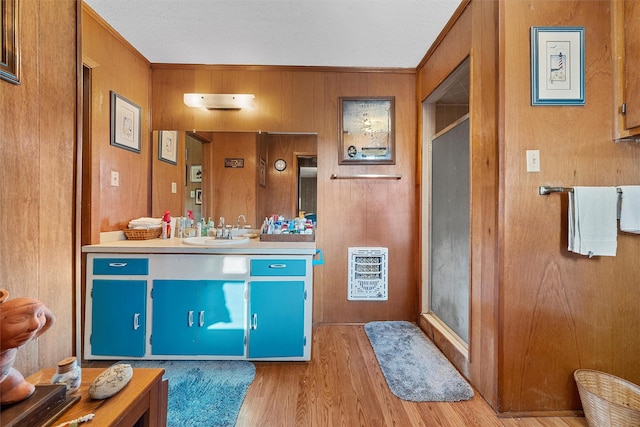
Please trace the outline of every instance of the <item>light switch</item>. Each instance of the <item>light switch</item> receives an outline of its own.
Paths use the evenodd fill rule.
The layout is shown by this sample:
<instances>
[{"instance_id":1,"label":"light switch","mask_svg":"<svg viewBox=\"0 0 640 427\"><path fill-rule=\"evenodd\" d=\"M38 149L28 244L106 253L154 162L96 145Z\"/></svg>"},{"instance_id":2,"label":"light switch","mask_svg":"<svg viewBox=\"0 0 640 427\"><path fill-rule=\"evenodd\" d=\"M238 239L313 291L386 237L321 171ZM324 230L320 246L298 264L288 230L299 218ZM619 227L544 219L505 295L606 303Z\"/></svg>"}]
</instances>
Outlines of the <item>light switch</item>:
<instances>
[{"instance_id":1,"label":"light switch","mask_svg":"<svg viewBox=\"0 0 640 427\"><path fill-rule=\"evenodd\" d=\"M115 171L111 171L111 186L115 187L119 187L119 172Z\"/></svg>"},{"instance_id":2,"label":"light switch","mask_svg":"<svg viewBox=\"0 0 640 427\"><path fill-rule=\"evenodd\" d=\"M176 182L172 182L171 185L171 193L177 193L177 184Z\"/></svg>"},{"instance_id":3,"label":"light switch","mask_svg":"<svg viewBox=\"0 0 640 427\"><path fill-rule=\"evenodd\" d=\"M540 155L539 150L527 150L526 152L527 172L540 172Z\"/></svg>"}]
</instances>

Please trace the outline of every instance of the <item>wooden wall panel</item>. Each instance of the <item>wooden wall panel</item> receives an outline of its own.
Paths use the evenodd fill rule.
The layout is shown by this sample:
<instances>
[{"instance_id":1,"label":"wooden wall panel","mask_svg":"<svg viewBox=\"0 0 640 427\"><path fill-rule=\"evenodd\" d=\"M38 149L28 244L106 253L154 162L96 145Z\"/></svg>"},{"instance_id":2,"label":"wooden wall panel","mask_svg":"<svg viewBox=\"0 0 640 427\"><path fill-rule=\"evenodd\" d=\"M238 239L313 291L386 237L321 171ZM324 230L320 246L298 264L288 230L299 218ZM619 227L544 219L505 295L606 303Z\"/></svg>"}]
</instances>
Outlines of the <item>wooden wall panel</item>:
<instances>
[{"instance_id":1,"label":"wooden wall panel","mask_svg":"<svg viewBox=\"0 0 640 427\"><path fill-rule=\"evenodd\" d=\"M9 290L9 298L26 297L39 299L53 311L57 318L55 325L37 340L27 344L19 350L14 366L26 376L44 367L54 366L61 359L73 354L75 312L74 307L74 182L76 139L76 86L77 78L76 45L77 2L72 0L50 1L22 0L20 4L20 85L15 85L0 80L0 141L3 151L0 179L0 220L3 225L2 243L0 247L0 287Z\"/></svg>"},{"instance_id":2,"label":"wooden wall panel","mask_svg":"<svg viewBox=\"0 0 640 427\"><path fill-rule=\"evenodd\" d=\"M295 155L300 152L312 154L317 154L317 137L313 135L273 134L275 135L267 135L266 142L267 146L266 167L266 189L265 206L258 214L258 218L263 218L272 214L280 214L288 218L297 217L297 175L295 159ZM278 159L284 159L287 163L287 167L284 171L280 172L275 169L274 162Z\"/></svg>"},{"instance_id":3,"label":"wooden wall panel","mask_svg":"<svg viewBox=\"0 0 640 427\"><path fill-rule=\"evenodd\" d=\"M415 257L415 240L417 221L415 198L415 163L414 158L416 135L415 73L405 70L382 72L357 72L349 70L275 67L177 66L154 64L152 68L152 104L154 128L190 129L195 122L208 124L208 130L226 131L313 132L318 134L318 225L316 243L324 252L326 265L315 267L314 322L360 322L383 319L414 319L417 313ZM364 166L338 165L338 100L339 96L396 96L396 165ZM390 299L386 302L347 302L347 248L351 246L388 246L392 265L390 272ZM195 75L201 81L210 72L211 90L219 93L250 92L256 95L255 108L251 110L231 111L208 111L187 108L182 101L182 93L195 91ZM404 177L398 181L333 181L328 178L333 172L340 175L363 173L401 173Z\"/></svg>"},{"instance_id":4,"label":"wooden wall panel","mask_svg":"<svg viewBox=\"0 0 640 427\"><path fill-rule=\"evenodd\" d=\"M495 409L498 405L497 387L498 359L498 338L499 246L499 214L496 208L499 204L499 140L498 131L499 97L499 54L498 35L499 17L498 2L491 1L487 2L479 1L471 5L473 34L472 45L470 95L471 139L471 235L471 322L470 333L471 341L469 366L474 382L484 397Z\"/></svg>"},{"instance_id":5,"label":"wooden wall panel","mask_svg":"<svg viewBox=\"0 0 640 427\"><path fill-rule=\"evenodd\" d=\"M502 290L502 334L500 350L505 361L500 371L502 410L506 412L541 410L578 409L580 405L572 374L576 368L592 368L607 371L636 383L640 383L640 366L630 348L640 349L640 337L637 332L640 321L640 307L633 293L640 271L636 259L640 249L640 238L622 233L618 234L617 257L595 257L591 259L567 251L567 194L555 194L545 197L536 195L538 186L545 184L569 186L580 185L605 186L640 183L640 151L638 145L612 143L613 69L610 47L610 1L569 2L535 1L532 6L518 2L506 2L504 9L504 174L501 184L504 188L504 233ZM529 27L534 25L585 26L586 105L579 107L530 107L529 80L529 60ZM525 153L526 149L540 149L541 173L525 172Z\"/></svg>"},{"instance_id":6,"label":"wooden wall panel","mask_svg":"<svg viewBox=\"0 0 640 427\"><path fill-rule=\"evenodd\" d=\"M83 3L83 61L92 68L92 101L91 146L94 175L91 188L92 216L92 243L99 242L99 232L119 230L125 228L130 219L151 215L151 134L149 125L150 113L149 105L150 99L149 83L150 79L150 63L117 34L107 29L102 19ZM141 107L141 129L140 154L110 145L110 94L111 90ZM120 186L112 187L110 183L111 170L120 173Z\"/></svg>"},{"instance_id":7,"label":"wooden wall panel","mask_svg":"<svg viewBox=\"0 0 640 427\"><path fill-rule=\"evenodd\" d=\"M208 199L205 205L205 217L211 217L218 226L220 216L225 218L226 225L236 226L238 215L245 215L249 224L256 224L257 184L257 135L252 133L222 133L213 133L211 144L203 144L203 155L207 160L203 169L203 184L208 183L204 188L213 188L213 193L204 193L204 197ZM244 168L224 168L224 158L244 158Z\"/></svg>"}]
</instances>

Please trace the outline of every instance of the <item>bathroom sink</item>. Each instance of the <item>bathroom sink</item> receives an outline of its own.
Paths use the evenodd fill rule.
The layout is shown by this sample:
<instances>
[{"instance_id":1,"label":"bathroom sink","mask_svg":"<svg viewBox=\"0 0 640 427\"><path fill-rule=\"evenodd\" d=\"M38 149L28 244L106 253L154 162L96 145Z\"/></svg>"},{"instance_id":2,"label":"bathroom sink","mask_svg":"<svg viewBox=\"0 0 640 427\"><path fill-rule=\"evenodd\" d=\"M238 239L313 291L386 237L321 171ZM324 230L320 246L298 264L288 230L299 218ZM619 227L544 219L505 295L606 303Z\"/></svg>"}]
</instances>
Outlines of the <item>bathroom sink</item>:
<instances>
[{"instance_id":1,"label":"bathroom sink","mask_svg":"<svg viewBox=\"0 0 640 427\"><path fill-rule=\"evenodd\" d=\"M183 239L183 243L191 245L206 246L212 247L227 246L246 243L251 239L248 237L236 237L231 240L225 239L215 239L211 237L190 237Z\"/></svg>"}]
</instances>

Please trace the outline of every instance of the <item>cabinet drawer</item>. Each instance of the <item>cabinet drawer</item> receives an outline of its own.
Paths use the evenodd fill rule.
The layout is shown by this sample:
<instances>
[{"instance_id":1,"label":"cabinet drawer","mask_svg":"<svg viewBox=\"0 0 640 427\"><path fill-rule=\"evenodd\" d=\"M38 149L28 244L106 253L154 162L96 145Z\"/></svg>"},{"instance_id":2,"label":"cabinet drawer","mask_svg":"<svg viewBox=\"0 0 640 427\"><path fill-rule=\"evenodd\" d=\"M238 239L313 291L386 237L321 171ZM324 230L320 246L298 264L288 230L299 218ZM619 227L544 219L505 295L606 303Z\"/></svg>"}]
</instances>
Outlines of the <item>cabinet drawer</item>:
<instances>
[{"instance_id":1,"label":"cabinet drawer","mask_svg":"<svg viewBox=\"0 0 640 427\"><path fill-rule=\"evenodd\" d=\"M251 276L306 276L306 260L302 259L255 259L251 261Z\"/></svg>"},{"instance_id":2,"label":"cabinet drawer","mask_svg":"<svg viewBox=\"0 0 640 427\"><path fill-rule=\"evenodd\" d=\"M95 258L93 261L93 275L148 275L149 267L149 260L145 258Z\"/></svg>"}]
</instances>

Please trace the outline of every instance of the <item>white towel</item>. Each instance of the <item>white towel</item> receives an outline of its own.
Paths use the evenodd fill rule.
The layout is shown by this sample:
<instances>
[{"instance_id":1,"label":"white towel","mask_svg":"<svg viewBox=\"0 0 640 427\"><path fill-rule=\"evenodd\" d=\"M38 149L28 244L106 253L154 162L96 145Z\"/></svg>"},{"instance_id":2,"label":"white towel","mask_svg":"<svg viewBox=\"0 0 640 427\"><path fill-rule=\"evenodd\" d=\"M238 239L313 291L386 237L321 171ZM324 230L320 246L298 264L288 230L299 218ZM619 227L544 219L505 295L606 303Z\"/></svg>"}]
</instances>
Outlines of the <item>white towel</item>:
<instances>
[{"instance_id":1,"label":"white towel","mask_svg":"<svg viewBox=\"0 0 640 427\"><path fill-rule=\"evenodd\" d=\"M161 227L162 223L162 218L156 218L142 217L136 219L130 220L129 225L128 223L128 228L133 229L144 229L157 228Z\"/></svg>"},{"instance_id":2,"label":"white towel","mask_svg":"<svg viewBox=\"0 0 640 427\"><path fill-rule=\"evenodd\" d=\"M574 187L573 192L569 193L569 241L568 250L587 256L615 256L617 245L617 205L618 195L616 187Z\"/></svg>"},{"instance_id":3,"label":"white towel","mask_svg":"<svg viewBox=\"0 0 640 427\"><path fill-rule=\"evenodd\" d=\"M621 194L620 223L620 230L626 232L640 234L640 186L618 186L622 193Z\"/></svg>"}]
</instances>

